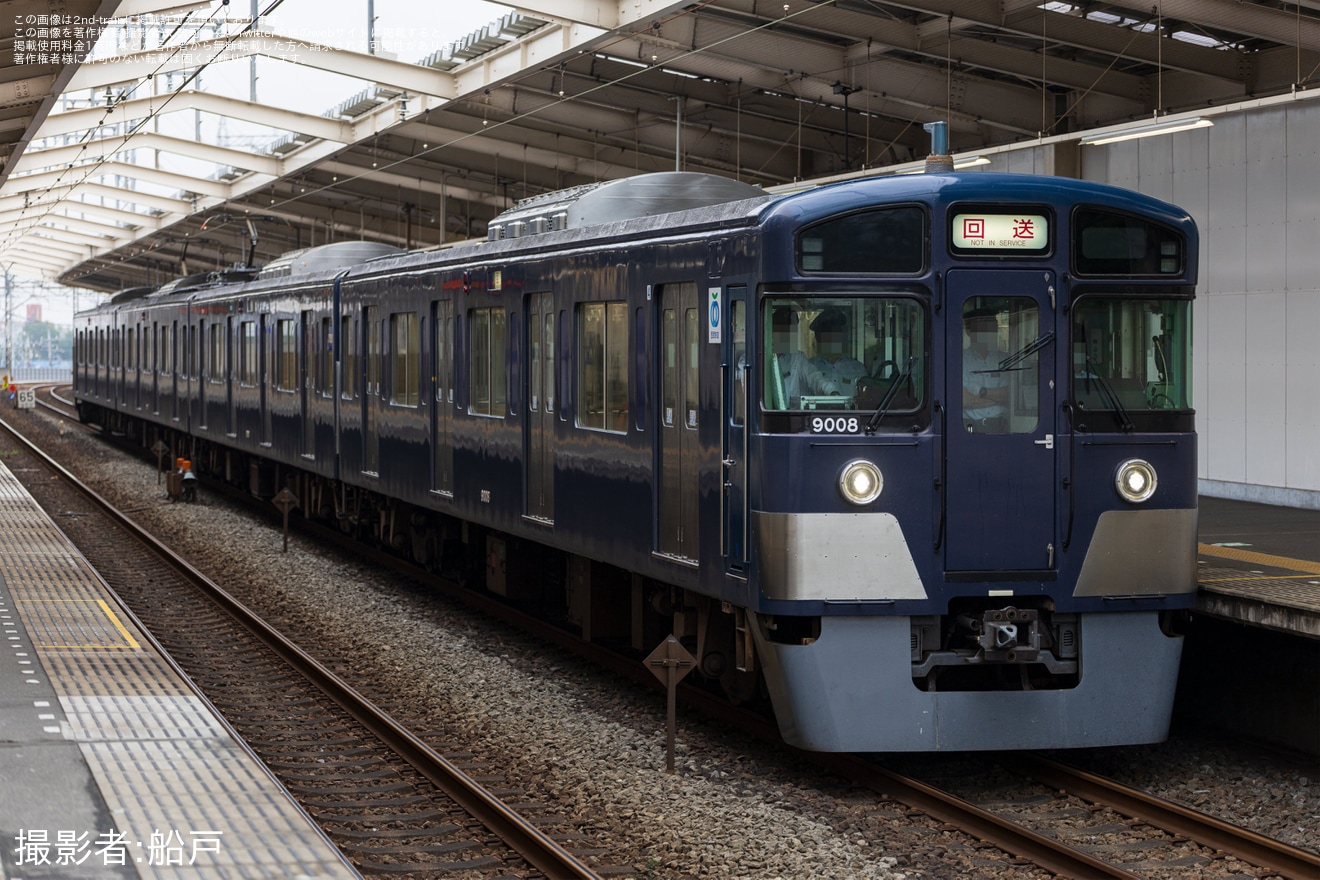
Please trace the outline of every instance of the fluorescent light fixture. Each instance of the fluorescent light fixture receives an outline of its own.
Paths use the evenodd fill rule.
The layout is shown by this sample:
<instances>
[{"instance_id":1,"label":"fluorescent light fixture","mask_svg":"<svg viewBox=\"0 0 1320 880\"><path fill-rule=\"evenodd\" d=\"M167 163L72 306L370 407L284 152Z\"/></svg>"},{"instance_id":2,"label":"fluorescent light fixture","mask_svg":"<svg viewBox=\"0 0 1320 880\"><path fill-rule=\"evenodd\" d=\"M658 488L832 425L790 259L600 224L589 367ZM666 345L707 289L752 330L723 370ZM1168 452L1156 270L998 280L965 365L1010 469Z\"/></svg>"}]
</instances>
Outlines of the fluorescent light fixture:
<instances>
[{"instance_id":1,"label":"fluorescent light fixture","mask_svg":"<svg viewBox=\"0 0 1320 880\"><path fill-rule=\"evenodd\" d=\"M1089 135L1080 138L1080 143L1087 145L1100 145L1212 126L1212 120L1201 117L1182 119L1153 123Z\"/></svg>"}]
</instances>

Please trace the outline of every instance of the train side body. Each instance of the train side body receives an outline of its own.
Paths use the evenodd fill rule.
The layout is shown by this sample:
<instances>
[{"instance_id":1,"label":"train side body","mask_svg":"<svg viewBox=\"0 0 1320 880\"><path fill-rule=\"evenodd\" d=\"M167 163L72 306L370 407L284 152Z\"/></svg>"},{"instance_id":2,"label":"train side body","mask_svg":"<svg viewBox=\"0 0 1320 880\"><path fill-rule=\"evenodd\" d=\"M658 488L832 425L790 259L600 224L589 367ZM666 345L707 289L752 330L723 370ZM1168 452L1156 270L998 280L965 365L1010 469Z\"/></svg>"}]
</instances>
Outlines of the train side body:
<instances>
[{"instance_id":1,"label":"train side body","mask_svg":"<svg viewBox=\"0 0 1320 880\"><path fill-rule=\"evenodd\" d=\"M137 299L80 314L76 395L87 412L188 448L212 470L263 494L292 485L309 509L436 567L484 568L487 586L512 593L502 575L524 565L588 637L622 639L649 650L654 612L697 653L704 673L744 697L764 680L786 739L808 749L863 751L1077 747L1156 741L1166 736L1182 643L1169 624L1195 591L1196 449L1187 372L1197 233L1185 211L1114 187L1019 175L956 174L853 181L789 196L736 199L700 208L375 260L339 272L230 284L143 306ZM171 362L139 353L130 369L115 354L139 328L176 322L202 338ZM986 367L969 368L986 339L1002 346ZM500 227L543 222L534 203ZM790 371L779 333L804 350ZM860 365L852 378L826 378L850 357ZM990 393L968 392L967 374Z\"/></svg>"}]
</instances>

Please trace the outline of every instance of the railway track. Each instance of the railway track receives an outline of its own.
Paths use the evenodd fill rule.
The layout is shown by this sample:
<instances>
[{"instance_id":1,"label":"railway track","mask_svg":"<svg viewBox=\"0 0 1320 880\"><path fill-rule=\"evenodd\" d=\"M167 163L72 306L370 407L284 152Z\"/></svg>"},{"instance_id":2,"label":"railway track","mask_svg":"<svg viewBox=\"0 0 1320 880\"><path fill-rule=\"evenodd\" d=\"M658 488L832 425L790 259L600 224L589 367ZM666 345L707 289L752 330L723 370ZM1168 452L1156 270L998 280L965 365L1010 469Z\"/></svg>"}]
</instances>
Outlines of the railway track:
<instances>
[{"instance_id":1,"label":"railway track","mask_svg":"<svg viewBox=\"0 0 1320 880\"><path fill-rule=\"evenodd\" d=\"M795 753L796 761L813 763L1029 863L1060 876L1117 878L1193 876L1320 877L1320 857L1279 843L1209 816L1037 755L997 755L969 764L1001 764L1013 781L987 793L953 780L931 782L929 774L900 772L857 756ZM427 585L443 590L488 614L503 619L649 687L654 678L632 658L624 658L544 622L518 613L496 599L430 578ZM778 731L765 718L730 707L724 699L690 687L683 690L684 703L769 742L779 743ZM366 549L354 548L374 565L393 566L419 580L428 577L393 557ZM323 530L332 543L343 541L338 532ZM1162 867L1158 855L1173 853ZM1063 803L1063 792L1074 798Z\"/></svg>"},{"instance_id":2,"label":"railway track","mask_svg":"<svg viewBox=\"0 0 1320 880\"><path fill-rule=\"evenodd\" d=\"M363 873L406 873L413 877L442 876L464 870L470 876L517 876L593 880L603 875L540 828L552 817L527 815L511 807L475 774L490 773L485 767L463 767L464 754L447 757L420 736L405 729L330 670L294 645L51 459L5 422L0 424L22 448L22 459L11 456L9 464L45 509L59 511L58 523L141 622ZM31 480L40 467L58 474L57 480Z\"/></svg>"}]
</instances>

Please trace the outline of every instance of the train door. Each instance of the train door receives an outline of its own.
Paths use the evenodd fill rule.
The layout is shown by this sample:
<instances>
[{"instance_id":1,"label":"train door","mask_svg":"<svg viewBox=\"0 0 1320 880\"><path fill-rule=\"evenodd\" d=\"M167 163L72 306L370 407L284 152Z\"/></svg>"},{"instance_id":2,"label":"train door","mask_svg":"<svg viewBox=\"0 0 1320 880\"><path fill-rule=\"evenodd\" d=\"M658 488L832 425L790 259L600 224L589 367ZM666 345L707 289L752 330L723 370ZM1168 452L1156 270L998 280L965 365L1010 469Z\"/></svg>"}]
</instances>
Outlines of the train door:
<instances>
[{"instance_id":1,"label":"train door","mask_svg":"<svg viewBox=\"0 0 1320 880\"><path fill-rule=\"evenodd\" d=\"M446 496L453 496L453 462L452 421L455 398L454 321L452 299L432 302L432 325L434 336L432 350L434 361L432 373L435 377L434 402L432 409L432 490Z\"/></svg>"},{"instance_id":2,"label":"train door","mask_svg":"<svg viewBox=\"0 0 1320 880\"><path fill-rule=\"evenodd\" d=\"M1054 343L1053 274L1043 270L953 270L948 273L947 377L946 486L946 568L951 571L1046 571L1054 568L1056 544L1055 364L1058 348Z\"/></svg>"},{"instance_id":3,"label":"train door","mask_svg":"<svg viewBox=\"0 0 1320 880\"><path fill-rule=\"evenodd\" d=\"M555 434L554 309L553 294L539 293L528 296L526 331L527 335L526 420L525 453L525 515L543 522L554 522L554 451L553 442Z\"/></svg>"},{"instance_id":4,"label":"train door","mask_svg":"<svg viewBox=\"0 0 1320 880\"><path fill-rule=\"evenodd\" d=\"M698 494L699 430L699 356L703 324L700 319L696 283L686 283L659 286L660 334L655 375L659 376L658 413L660 460L658 507L658 549L661 554L692 561L699 560Z\"/></svg>"},{"instance_id":5,"label":"train door","mask_svg":"<svg viewBox=\"0 0 1320 880\"><path fill-rule=\"evenodd\" d=\"M307 457L315 457L315 428L312 409L313 385L313 365L317 356L315 341L316 325L311 311L301 311L301 333L300 360L298 373L300 381L300 409L302 429L302 456Z\"/></svg>"},{"instance_id":6,"label":"train door","mask_svg":"<svg viewBox=\"0 0 1320 880\"><path fill-rule=\"evenodd\" d=\"M372 474L379 474L379 439L377 433L377 407L379 403L381 388L382 356L381 323L378 306L364 307L363 331L365 335L365 378L363 398L363 471Z\"/></svg>"},{"instance_id":7,"label":"train door","mask_svg":"<svg viewBox=\"0 0 1320 880\"><path fill-rule=\"evenodd\" d=\"M729 287L721 321L724 369L722 418L723 518L723 549L727 571L743 572L747 561L746 430L748 390L747 311L746 286Z\"/></svg>"}]
</instances>

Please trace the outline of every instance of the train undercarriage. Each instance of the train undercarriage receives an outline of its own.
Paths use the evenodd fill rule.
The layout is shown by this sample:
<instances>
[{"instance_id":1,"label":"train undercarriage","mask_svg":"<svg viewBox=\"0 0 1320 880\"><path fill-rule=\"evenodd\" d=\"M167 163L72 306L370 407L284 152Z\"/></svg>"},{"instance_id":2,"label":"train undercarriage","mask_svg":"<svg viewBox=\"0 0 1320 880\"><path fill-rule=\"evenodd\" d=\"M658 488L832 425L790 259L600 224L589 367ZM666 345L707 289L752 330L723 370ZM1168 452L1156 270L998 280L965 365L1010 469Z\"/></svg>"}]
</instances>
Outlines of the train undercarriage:
<instances>
[{"instance_id":1,"label":"train undercarriage","mask_svg":"<svg viewBox=\"0 0 1320 880\"><path fill-rule=\"evenodd\" d=\"M436 575L470 588L491 593L522 609L575 630L584 640L644 656L672 632L697 659L699 673L738 703L761 699L766 693L744 609L613 566L314 474L95 406L79 404L82 422L99 425L106 433L148 450L163 442L162 461L188 460L193 473L268 502L284 488L295 496L297 513L375 548L384 549Z\"/></svg>"},{"instance_id":2,"label":"train undercarriage","mask_svg":"<svg viewBox=\"0 0 1320 880\"><path fill-rule=\"evenodd\" d=\"M811 646L822 634L820 617L759 617L729 603L609 565L327 478L96 407L86 407L83 417L147 450L163 440L171 458L188 458L195 472L267 501L286 488L297 498L298 513L373 547L385 549L433 573L472 589L482 590L575 631L584 639L643 656L673 632L697 659L700 674L738 703L765 698L767 690L757 644ZM909 617L911 686L925 692L1065 690L1076 686L1081 676L1081 621L1078 615L1054 613L1051 604L1004 606L982 600L956 602L948 614Z\"/></svg>"}]
</instances>

